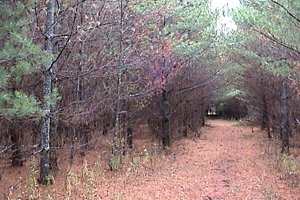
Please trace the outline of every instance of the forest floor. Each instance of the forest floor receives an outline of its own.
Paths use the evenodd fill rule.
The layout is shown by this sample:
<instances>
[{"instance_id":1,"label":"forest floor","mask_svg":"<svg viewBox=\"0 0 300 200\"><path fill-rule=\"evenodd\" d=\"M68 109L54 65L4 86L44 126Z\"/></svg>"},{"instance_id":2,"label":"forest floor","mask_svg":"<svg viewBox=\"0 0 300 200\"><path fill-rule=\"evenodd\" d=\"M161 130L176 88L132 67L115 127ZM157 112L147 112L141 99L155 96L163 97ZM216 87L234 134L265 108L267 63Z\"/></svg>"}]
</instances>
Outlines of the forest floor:
<instances>
[{"instance_id":1,"label":"forest floor","mask_svg":"<svg viewBox=\"0 0 300 200\"><path fill-rule=\"evenodd\" d=\"M32 195L38 194L37 199L47 199L42 195L47 195L49 199L67 199L68 195L73 197L68 199L87 199L150 200L154 199L161 200L266 200L295 200L300 199L299 158L294 159L282 156L278 153L278 145L276 141L270 141L266 138L266 134L257 128L242 124L236 121L214 120L209 120L206 127L201 129L201 134L199 138L188 138L174 142L172 148L161 152L156 145L144 146L140 145L139 153L127 157L128 164L116 172L110 172L102 162L97 162L97 158L91 154L85 156L86 161L75 163L65 177L62 173L55 180L55 185L47 189L36 186L27 185L27 190L31 190ZM295 154L299 155L299 148L293 150ZM12 176L13 171L9 171L5 176ZM36 192L33 187L38 187Z\"/></svg>"}]
</instances>

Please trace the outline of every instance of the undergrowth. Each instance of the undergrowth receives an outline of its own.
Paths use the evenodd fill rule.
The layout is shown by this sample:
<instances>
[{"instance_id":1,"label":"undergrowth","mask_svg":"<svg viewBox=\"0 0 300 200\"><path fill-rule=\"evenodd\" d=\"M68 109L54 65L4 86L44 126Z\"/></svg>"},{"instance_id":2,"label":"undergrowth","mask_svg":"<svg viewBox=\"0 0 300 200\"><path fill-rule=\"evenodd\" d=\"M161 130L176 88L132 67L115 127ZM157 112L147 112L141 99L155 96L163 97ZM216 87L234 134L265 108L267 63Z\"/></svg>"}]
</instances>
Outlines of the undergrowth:
<instances>
[{"instance_id":1,"label":"undergrowth","mask_svg":"<svg viewBox=\"0 0 300 200\"><path fill-rule=\"evenodd\" d=\"M84 199L93 199L96 197L97 191L97 178L95 175L94 169L92 167L88 166L88 164L87 160L84 160L83 164L82 175L84 195Z\"/></svg>"},{"instance_id":2,"label":"undergrowth","mask_svg":"<svg viewBox=\"0 0 300 200\"><path fill-rule=\"evenodd\" d=\"M101 187L110 185L110 180L108 180L105 171L109 171L110 164L107 168L107 163L103 163L103 159L100 155L91 162L84 158L79 168L77 165L70 164L66 166L63 179L58 179L57 181L62 181L62 188L55 188L55 185L49 186L40 186L37 180L39 167L38 164L38 157L32 156L28 162L29 168L28 176L19 180L20 182L20 187L16 188L15 187L8 191L5 197L6 200L19 199L37 200L42 199L48 200L61 199L67 200L80 199L90 200L98 199L100 195L106 195L104 194L98 194L98 188ZM119 178L115 180L119 185L126 184L126 179L130 176L137 176L144 172L149 173L154 170L157 163L159 151L159 147L156 143L151 146L143 146L138 150L129 152L129 153L119 159L117 158L111 163L115 170L120 169L117 175ZM109 188L109 190L106 197L116 200L120 200L123 199L122 190L115 188Z\"/></svg>"},{"instance_id":3,"label":"undergrowth","mask_svg":"<svg viewBox=\"0 0 300 200\"><path fill-rule=\"evenodd\" d=\"M26 195L29 200L33 200L41 198L40 197L39 187L38 182L36 178L38 174L37 166L37 162L35 157L32 156L30 159L29 163L30 165L29 176L27 180L26 181L26 187L25 185L26 191Z\"/></svg>"},{"instance_id":4,"label":"undergrowth","mask_svg":"<svg viewBox=\"0 0 300 200\"><path fill-rule=\"evenodd\" d=\"M298 163L298 162L293 155L290 155L284 154L281 156L282 164L282 168L284 172L285 173L289 175L295 174L296 175L300 175L300 163Z\"/></svg>"}]
</instances>

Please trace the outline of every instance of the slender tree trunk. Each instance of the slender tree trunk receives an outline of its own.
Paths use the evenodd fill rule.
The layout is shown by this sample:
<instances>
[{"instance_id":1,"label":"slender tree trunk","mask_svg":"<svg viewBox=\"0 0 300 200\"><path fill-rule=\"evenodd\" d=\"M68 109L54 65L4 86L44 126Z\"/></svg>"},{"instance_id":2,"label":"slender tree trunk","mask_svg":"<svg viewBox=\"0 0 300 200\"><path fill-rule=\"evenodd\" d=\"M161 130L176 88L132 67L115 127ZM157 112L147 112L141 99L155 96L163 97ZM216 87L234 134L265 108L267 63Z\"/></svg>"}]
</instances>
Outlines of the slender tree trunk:
<instances>
[{"instance_id":1,"label":"slender tree trunk","mask_svg":"<svg viewBox=\"0 0 300 200\"><path fill-rule=\"evenodd\" d=\"M55 148L50 149L49 160L50 170L54 172L57 172L59 170L58 165L58 159L55 147L58 147L59 146L58 137L59 137L58 132L58 120L53 120L52 122L51 120L52 127L51 125L50 132L51 130L50 145L50 146Z\"/></svg>"},{"instance_id":2,"label":"slender tree trunk","mask_svg":"<svg viewBox=\"0 0 300 200\"><path fill-rule=\"evenodd\" d=\"M123 99L123 85L122 75L124 70L123 67L123 60L122 56L123 46L123 28L124 24L123 19L124 15L123 6L123 0L119 0L120 5L120 19L119 23L120 27L119 34L120 34L119 41L119 62L117 72L117 96L115 126L115 130L113 134L112 140L111 153L110 164L110 168L111 170L115 170L119 167L120 157L120 147L122 144L122 140L120 137L124 134L121 134L122 129L121 127L122 119L121 119L124 112L122 111L123 107L122 103Z\"/></svg>"},{"instance_id":3,"label":"slender tree trunk","mask_svg":"<svg viewBox=\"0 0 300 200\"><path fill-rule=\"evenodd\" d=\"M20 141L20 136L17 130L16 131L18 124L17 126L18 121L17 119L13 119L12 123L10 123L10 129L9 127L11 137L12 147L12 158L11 156L12 161L12 165L15 166L23 166L22 155L21 156ZM14 85L12 91L14 95L16 91L16 87Z\"/></svg>"},{"instance_id":4,"label":"slender tree trunk","mask_svg":"<svg viewBox=\"0 0 300 200\"><path fill-rule=\"evenodd\" d=\"M121 129L121 118L122 110L121 100L122 102L121 95L121 90L122 78L121 80L122 74L120 69L118 70L117 91L117 102L115 114L116 115L115 120L115 129L113 133L111 149L110 168L111 170L115 170L119 167L116 166L119 165L119 156L120 152L119 145L120 141L119 141Z\"/></svg>"},{"instance_id":5,"label":"slender tree trunk","mask_svg":"<svg viewBox=\"0 0 300 200\"><path fill-rule=\"evenodd\" d=\"M183 135L184 137L188 137L188 127L187 123L188 119L186 112L184 112L183 121Z\"/></svg>"},{"instance_id":6,"label":"slender tree trunk","mask_svg":"<svg viewBox=\"0 0 300 200\"><path fill-rule=\"evenodd\" d=\"M80 59L81 59L79 64L77 80L76 87L76 97L78 106L80 107L81 102L84 100L84 94L83 81L82 72L84 63L82 59L84 54L84 45L82 40L80 43L80 49L79 53L80 55ZM83 124L81 121L78 125L77 130L78 138L80 138L80 142L83 146L83 151L81 151L82 156L83 155L86 154L83 152L87 149L89 141L89 133L88 128L89 128L87 124ZM84 6L83 1L80 5L80 24L83 25L84 23L84 13L83 15L84 10Z\"/></svg>"},{"instance_id":7,"label":"slender tree trunk","mask_svg":"<svg viewBox=\"0 0 300 200\"><path fill-rule=\"evenodd\" d=\"M202 99L200 104L199 107L201 107L201 126L203 126L204 128L205 124L205 117L207 113L206 109L204 109L204 105L205 105L204 99ZM216 107L216 113L218 116L217 112L218 112Z\"/></svg>"},{"instance_id":8,"label":"slender tree trunk","mask_svg":"<svg viewBox=\"0 0 300 200\"><path fill-rule=\"evenodd\" d=\"M51 112L51 105L49 101L49 96L51 95L52 87L52 71L51 66L45 66L43 73L44 80L43 85L43 103L42 107L43 113L41 129L40 138L41 136L41 150L40 169L40 173L39 182L42 184L49 184L53 181L50 177L50 166L49 162L50 144L50 128L51 120L50 116ZM52 41L54 32L54 20L55 4L55 0L48 0L47 3L46 31L45 34L46 38L45 45L45 50L51 54L53 54L53 45Z\"/></svg>"},{"instance_id":9,"label":"slender tree trunk","mask_svg":"<svg viewBox=\"0 0 300 200\"><path fill-rule=\"evenodd\" d=\"M12 165L15 166L23 166L22 155L21 156L20 141L20 136L16 129L16 126L13 124L11 124L10 131L12 146L12 158L11 156L12 161ZM16 123L15 121L14 123Z\"/></svg>"},{"instance_id":10,"label":"slender tree trunk","mask_svg":"<svg viewBox=\"0 0 300 200\"><path fill-rule=\"evenodd\" d=\"M57 148L55 148L61 145L61 143L59 141L59 125L59 120L60 116L55 114L52 112L52 113L54 120L51 120L50 125L51 123L50 130L51 135L50 140L50 147L52 147L50 150L49 157L50 172L56 172L59 170L58 165ZM53 80L55 80L57 75L57 65L58 64L54 63L51 70L52 70L52 75L51 73L52 79ZM53 25L53 34L57 34L58 32L58 24L56 21L56 25ZM58 48L57 50L58 45L53 45L52 50L53 48L52 53L55 54L58 52ZM57 82L52 82L51 85L51 92L53 92L52 90L53 88L57 88L58 84ZM55 3L55 8L57 8L57 0ZM51 112L55 108L51 107ZM52 44L56 43L54 42L56 41L52 41ZM54 17L55 18L56 18L55 14Z\"/></svg>"},{"instance_id":11,"label":"slender tree trunk","mask_svg":"<svg viewBox=\"0 0 300 200\"><path fill-rule=\"evenodd\" d=\"M127 144L129 149L132 149L133 147L133 132L132 121L130 120L128 120L127 125Z\"/></svg>"},{"instance_id":12,"label":"slender tree trunk","mask_svg":"<svg viewBox=\"0 0 300 200\"><path fill-rule=\"evenodd\" d=\"M101 121L102 129L102 135L107 135L108 132L110 127L111 120L109 115L105 113L102 115L102 123Z\"/></svg>"},{"instance_id":13,"label":"slender tree trunk","mask_svg":"<svg viewBox=\"0 0 300 200\"><path fill-rule=\"evenodd\" d=\"M268 110L266 97L264 92L263 94L263 104L262 119L261 129L263 130L267 130L268 138L271 139L272 137L271 133L270 132L269 119L269 115Z\"/></svg>"},{"instance_id":14,"label":"slender tree trunk","mask_svg":"<svg viewBox=\"0 0 300 200\"><path fill-rule=\"evenodd\" d=\"M289 137L290 133L289 120L289 101L288 103L289 95L289 90L287 85L284 80L282 83L281 93L281 110L282 114L281 129L282 150L282 153L289 153Z\"/></svg>"},{"instance_id":15,"label":"slender tree trunk","mask_svg":"<svg viewBox=\"0 0 300 200\"><path fill-rule=\"evenodd\" d=\"M201 120L202 118L201 122L201 126L204 127L205 125L205 113L203 112L201 116Z\"/></svg>"},{"instance_id":16,"label":"slender tree trunk","mask_svg":"<svg viewBox=\"0 0 300 200\"><path fill-rule=\"evenodd\" d=\"M182 134L184 137L188 137L188 115L187 111L188 107L187 106L187 102L185 102L185 105L182 112L182 120L183 118L182 123Z\"/></svg>"},{"instance_id":17,"label":"slender tree trunk","mask_svg":"<svg viewBox=\"0 0 300 200\"><path fill-rule=\"evenodd\" d=\"M170 105L167 97L167 93L166 90L163 90L162 97L162 140L163 146L164 148L169 147L170 147L171 143L170 138Z\"/></svg>"}]
</instances>

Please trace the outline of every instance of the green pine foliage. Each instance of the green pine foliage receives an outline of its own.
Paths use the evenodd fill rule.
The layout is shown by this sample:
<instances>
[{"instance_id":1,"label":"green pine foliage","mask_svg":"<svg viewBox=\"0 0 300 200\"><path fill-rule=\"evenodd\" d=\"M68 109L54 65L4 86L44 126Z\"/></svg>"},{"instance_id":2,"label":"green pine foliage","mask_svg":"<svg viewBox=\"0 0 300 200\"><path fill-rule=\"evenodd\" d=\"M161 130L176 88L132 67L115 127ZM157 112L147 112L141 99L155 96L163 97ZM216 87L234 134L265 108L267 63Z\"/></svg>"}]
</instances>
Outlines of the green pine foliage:
<instances>
[{"instance_id":1,"label":"green pine foliage","mask_svg":"<svg viewBox=\"0 0 300 200\"><path fill-rule=\"evenodd\" d=\"M6 117L20 117L22 118L27 116L39 114L40 112L40 105L35 96L26 94L25 89L24 91L25 86L20 84L21 81L24 76L31 76L36 74L40 70L43 65L47 64L51 61L51 57L38 45L35 44L30 37L29 24L32 16L31 14L34 4L34 0L28 0L24 1L1 1L0 4L0 62L0 115Z\"/></svg>"},{"instance_id":2,"label":"green pine foliage","mask_svg":"<svg viewBox=\"0 0 300 200\"><path fill-rule=\"evenodd\" d=\"M172 45L176 54L181 56L193 58L201 56L204 57L202 53L211 47L216 39L216 29L217 15L211 11L209 1L203 0L162 0L154 1L151 0L147 1L139 1L134 7L135 11L150 18L156 15L157 19L152 19L152 23L150 23L146 26L149 30L157 32L159 38L163 41L171 42ZM156 24L159 20L161 24L163 20L165 21L162 29L156 29L155 22Z\"/></svg>"},{"instance_id":3,"label":"green pine foliage","mask_svg":"<svg viewBox=\"0 0 300 200\"><path fill-rule=\"evenodd\" d=\"M296 0L289 1L285 0L281 1L274 1L270 0L266 1L257 1L249 0L247 1L243 1L243 6L237 10L233 11L232 15L239 28L231 37L232 43L231 48L238 54L244 57L250 58L255 61L255 64L260 66L271 73L275 75L285 76L294 74L292 65L290 65L288 52L299 54L300 50L300 31L299 27L300 23L300 2ZM263 48L266 53L258 52ZM268 52L277 52L277 54L267 53ZM253 50L252 46L256 46L256 50Z\"/></svg>"},{"instance_id":4,"label":"green pine foliage","mask_svg":"<svg viewBox=\"0 0 300 200\"><path fill-rule=\"evenodd\" d=\"M298 55L296 51L300 52L300 35L299 22L296 18L300 19L300 2L296 0L263 0L259 1L255 0L243 0L238 8L228 11L228 13L233 19L237 26L237 30L232 30L229 34L219 36L218 47L222 48L223 53L228 59L223 64L222 72L232 80L239 83L243 78L241 75L248 69L255 66L266 72L271 76L290 77L299 80L296 74L297 69L294 65L293 54ZM227 87L224 92L224 98L234 96L245 95L245 91L238 91L233 87ZM289 13L293 14L296 19L292 17ZM280 5L276 4L277 1Z\"/></svg>"},{"instance_id":5,"label":"green pine foliage","mask_svg":"<svg viewBox=\"0 0 300 200\"><path fill-rule=\"evenodd\" d=\"M13 117L17 116L18 117L23 118L29 115L36 114L40 113L39 105L35 97L33 96L26 95L25 93L17 91L16 90L13 94L8 92L4 92L0 93L0 112L1 114L6 116L7 117Z\"/></svg>"},{"instance_id":6,"label":"green pine foliage","mask_svg":"<svg viewBox=\"0 0 300 200\"><path fill-rule=\"evenodd\" d=\"M170 33L169 38L171 38L173 44L175 48L175 52L179 55L186 57L187 56L191 58L203 57L203 51L208 52L209 46L212 50L216 37L216 23L217 19L216 14L211 11L209 7L209 2L202 0L196 0L192 1L174 1L172 5L172 10L170 13L171 23L167 24L165 31L166 33Z\"/></svg>"}]
</instances>

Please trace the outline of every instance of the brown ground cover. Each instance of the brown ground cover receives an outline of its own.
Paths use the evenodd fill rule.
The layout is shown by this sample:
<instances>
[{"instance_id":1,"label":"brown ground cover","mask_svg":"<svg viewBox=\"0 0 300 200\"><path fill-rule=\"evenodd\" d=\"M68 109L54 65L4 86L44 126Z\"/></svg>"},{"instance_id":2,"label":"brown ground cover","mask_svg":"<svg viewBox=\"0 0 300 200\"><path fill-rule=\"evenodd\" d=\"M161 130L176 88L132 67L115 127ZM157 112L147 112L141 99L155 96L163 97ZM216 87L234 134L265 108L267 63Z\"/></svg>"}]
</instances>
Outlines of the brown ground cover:
<instances>
[{"instance_id":1,"label":"brown ground cover","mask_svg":"<svg viewBox=\"0 0 300 200\"><path fill-rule=\"evenodd\" d=\"M257 200L278 199L295 200L300 199L299 171L297 159L291 161L289 157L285 158L279 155L276 141L269 141L264 133L258 129L247 126L235 121L215 120L210 120L202 130L200 138L189 138L174 142L171 149L163 151L156 145L140 141L134 153L124 158L125 165L118 172L110 172L105 164L105 154L98 158L95 151L88 152L85 157L78 160L70 168L61 166L61 172L55 177L55 185L47 188L36 186L32 187L37 199L60 199L81 199L99 199L146 200L158 199L165 200L224 200ZM5 170L0 183L0 189L7 194L7 189L19 179L20 183L11 190L11 196L13 200L19 196L21 200L28 198L30 186L26 180L29 171L28 164L22 169L10 168L2 166ZM299 149L292 149L293 153L299 155Z\"/></svg>"}]
</instances>

